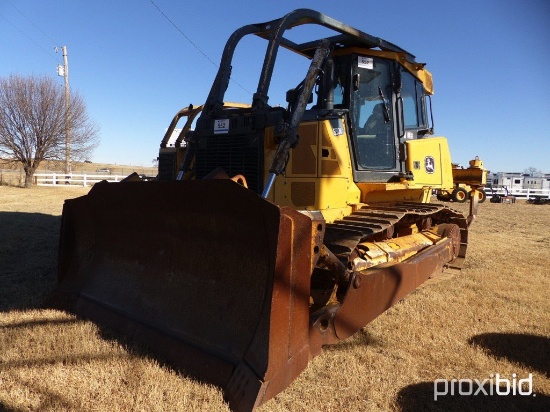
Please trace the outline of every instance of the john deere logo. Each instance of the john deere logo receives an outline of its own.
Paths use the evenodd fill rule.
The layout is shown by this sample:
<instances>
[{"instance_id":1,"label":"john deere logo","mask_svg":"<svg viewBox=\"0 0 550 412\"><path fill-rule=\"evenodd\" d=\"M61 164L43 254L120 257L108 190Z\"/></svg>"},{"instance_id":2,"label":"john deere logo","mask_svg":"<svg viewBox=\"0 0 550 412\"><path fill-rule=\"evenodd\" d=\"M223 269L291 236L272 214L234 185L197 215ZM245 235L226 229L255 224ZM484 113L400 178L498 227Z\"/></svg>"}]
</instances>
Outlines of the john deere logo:
<instances>
[{"instance_id":1,"label":"john deere logo","mask_svg":"<svg viewBox=\"0 0 550 412\"><path fill-rule=\"evenodd\" d=\"M424 162L425 169L426 173L431 174L433 174L435 170L435 161L433 157L431 156L426 156Z\"/></svg>"}]
</instances>

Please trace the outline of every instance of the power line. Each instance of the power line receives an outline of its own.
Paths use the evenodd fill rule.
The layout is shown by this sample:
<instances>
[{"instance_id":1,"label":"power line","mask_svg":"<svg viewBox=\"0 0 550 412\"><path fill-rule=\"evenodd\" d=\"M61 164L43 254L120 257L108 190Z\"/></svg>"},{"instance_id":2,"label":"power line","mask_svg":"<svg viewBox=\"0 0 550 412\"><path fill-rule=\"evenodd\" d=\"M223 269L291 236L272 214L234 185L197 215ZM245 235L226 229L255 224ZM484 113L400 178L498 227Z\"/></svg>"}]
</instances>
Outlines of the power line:
<instances>
[{"instance_id":1,"label":"power line","mask_svg":"<svg viewBox=\"0 0 550 412\"><path fill-rule=\"evenodd\" d=\"M57 45L61 43L56 42L51 36L50 36L24 14L24 13L9 0L5 0L14 8L28 21L38 30L54 44L55 47Z\"/></svg>"},{"instance_id":2,"label":"power line","mask_svg":"<svg viewBox=\"0 0 550 412\"><path fill-rule=\"evenodd\" d=\"M149 0L150 2L167 21L187 40L193 47L209 61L217 68L220 66L216 63L204 52L180 29L160 8L153 0ZM234 83L238 86L244 91L252 96L252 93L243 86L236 81L232 79L229 80Z\"/></svg>"},{"instance_id":3,"label":"power line","mask_svg":"<svg viewBox=\"0 0 550 412\"><path fill-rule=\"evenodd\" d=\"M153 0L149 0L152 5L158 10L171 25L200 53L216 67L220 67L205 53L179 28L159 7Z\"/></svg>"},{"instance_id":4,"label":"power line","mask_svg":"<svg viewBox=\"0 0 550 412\"><path fill-rule=\"evenodd\" d=\"M12 26L23 35L30 41L33 43L45 53L57 62L58 61L56 57L51 53L53 52L49 52L19 28L4 16L0 14L1 19L2 18Z\"/></svg>"}]
</instances>

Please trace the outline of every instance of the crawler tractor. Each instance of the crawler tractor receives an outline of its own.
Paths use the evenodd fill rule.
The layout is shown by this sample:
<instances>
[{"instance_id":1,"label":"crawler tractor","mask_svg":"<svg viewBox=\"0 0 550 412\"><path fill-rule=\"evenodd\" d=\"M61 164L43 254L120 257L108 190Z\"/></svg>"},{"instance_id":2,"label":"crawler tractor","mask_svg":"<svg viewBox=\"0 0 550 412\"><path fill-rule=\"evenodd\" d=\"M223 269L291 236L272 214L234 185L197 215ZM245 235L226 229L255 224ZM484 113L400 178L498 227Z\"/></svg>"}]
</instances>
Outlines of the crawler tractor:
<instances>
[{"instance_id":1,"label":"crawler tractor","mask_svg":"<svg viewBox=\"0 0 550 412\"><path fill-rule=\"evenodd\" d=\"M452 187L451 159L446 138L433 136L431 113L432 76L412 54L389 42L356 29L313 10L299 9L271 22L247 25L235 31L227 41L215 80L204 104L179 113L189 119L175 147L161 147L158 181L142 181L134 175L119 183L97 183L86 196L65 201L62 220L57 297L71 311L145 344L155 354L193 376L221 387L232 410L250 411L287 387L323 348L351 336L427 280L443 272L459 272L466 254L469 225L474 217L478 197L473 195L468 218L444 205L428 203L433 190ZM244 36L265 38L267 46L256 91L246 104L223 103L230 79L234 50ZM275 62L281 47L309 60L301 83L285 87L288 107L270 106L268 96ZM308 42L295 42L286 37L289 29L303 25L332 30L332 34ZM482 183L481 167L468 179L474 193Z\"/></svg>"}]
</instances>

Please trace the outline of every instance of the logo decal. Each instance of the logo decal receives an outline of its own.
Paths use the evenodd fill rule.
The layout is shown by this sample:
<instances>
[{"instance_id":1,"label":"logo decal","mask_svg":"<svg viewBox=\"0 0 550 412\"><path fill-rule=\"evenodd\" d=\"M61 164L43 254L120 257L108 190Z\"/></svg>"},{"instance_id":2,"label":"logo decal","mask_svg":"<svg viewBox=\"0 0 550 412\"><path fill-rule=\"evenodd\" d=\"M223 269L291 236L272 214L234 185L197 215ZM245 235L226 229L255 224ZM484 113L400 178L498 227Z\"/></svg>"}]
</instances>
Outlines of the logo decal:
<instances>
[{"instance_id":1,"label":"logo decal","mask_svg":"<svg viewBox=\"0 0 550 412\"><path fill-rule=\"evenodd\" d=\"M433 157L431 156L426 156L424 160L424 165L426 173L431 174L433 174L435 171L435 161Z\"/></svg>"}]
</instances>

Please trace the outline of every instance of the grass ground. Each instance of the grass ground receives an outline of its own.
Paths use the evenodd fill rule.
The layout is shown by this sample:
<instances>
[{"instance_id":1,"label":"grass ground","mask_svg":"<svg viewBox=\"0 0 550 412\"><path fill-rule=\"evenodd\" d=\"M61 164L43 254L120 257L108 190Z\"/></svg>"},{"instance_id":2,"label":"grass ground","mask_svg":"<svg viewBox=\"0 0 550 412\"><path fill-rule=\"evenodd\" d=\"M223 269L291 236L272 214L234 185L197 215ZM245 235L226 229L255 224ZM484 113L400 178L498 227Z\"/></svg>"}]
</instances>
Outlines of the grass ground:
<instances>
[{"instance_id":1,"label":"grass ground","mask_svg":"<svg viewBox=\"0 0 550 412\"><path fill-rule=\"evenodd\" d=\"M471 229L468 257L462 273L456 277L423 288L407 297L354 336L338 345L326 348L286 390L260 408L261 411L340 411L509 410L550 410L550 225L550 206L484 203ZM0 411L149 411L188 410L228 411L219 390L189 379L105 335L92 323L63 312L41 309L41 303L55 285L57 243L63 199L86 194L86 188L40 188L24 189L0 186ZM496 373L507 379L532 377L534 393L528 396L441 396L434 402L434 380L478 379L487 392L494 388ZM466 205L453 205L465 212ZM454 391L465 388L453 384Z\"/></svg>"}]
</instances>

